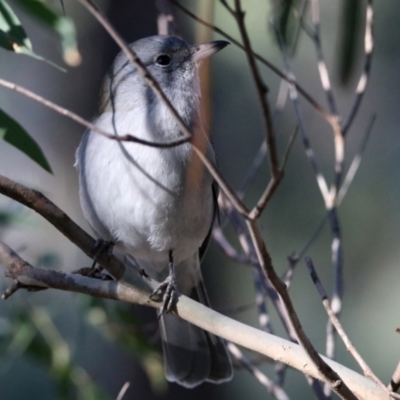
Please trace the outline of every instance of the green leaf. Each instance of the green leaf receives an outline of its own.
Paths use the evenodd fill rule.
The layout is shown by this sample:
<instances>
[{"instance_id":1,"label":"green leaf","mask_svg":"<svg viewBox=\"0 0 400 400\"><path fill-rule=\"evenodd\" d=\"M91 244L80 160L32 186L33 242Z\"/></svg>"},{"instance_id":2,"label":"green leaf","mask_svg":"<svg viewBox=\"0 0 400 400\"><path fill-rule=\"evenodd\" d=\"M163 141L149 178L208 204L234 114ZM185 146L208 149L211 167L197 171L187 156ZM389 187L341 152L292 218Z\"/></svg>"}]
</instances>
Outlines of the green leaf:
<instances>
[{"instance_id":1,"label":"green leaf","mask_svg":"<svg viewBox=\"0 0 400 400\"><path fill-rule=\"evenodd\" d=\"M338 56L336 57L340 82L341 86L346 86L350 84L359 56L358 48L362 47L362 22L363 14L365 13L363 3L361 0L342 0L342 15L340 19L339 42Z\"/></svg>"},{"instance_id":2,"label":"green leaf","mask_svg":"<svg viewBox=\"0 0 400 400\"><path fill-rule=\"evenodd\" d=\"M47 27L55 30L60 36L64 60L68 65L75 66L79 65L81 61L81 57L77 45L77 38L75 26L71 18L67 17L64 15L59 15L45 3L39 0L16 0L23 8Z\"/></svg>"},{"instance_id":3,"label":"green leaf","mask_svg":"<svg viewBox=\"0 0 400 400\"><path fill-rule=\"evenodd\" d=\"M0 138L19 149L48 172L52 173L51 167L38 144L34 140L19 124L0 109Z\"/></svg>"},{"instance_id":4,"label":"green leaf","mask_svg":"<svg viewBox=\"0 0 400 400\"><path fill-rule=\"evenodd\" d=\"M8 50L16 52L32 51L32 45L23 28L18 18L7 3L3 0L0 0L0 46Z\"/></svg>"},{"instance_id":5,"label":"green leaf","mask_svg":"<svg viewBox=\"0 0 400 400\"><path fill-rule=\"evenodd\" d=\"M7 3L3 0L0 0L0 46L10 51L14 51L15 53L24 54L45 62L65 72L65 69L46 59L40 56L33 51L32 44L21 24L18 18Z\"/></svg>"}]
</instances>

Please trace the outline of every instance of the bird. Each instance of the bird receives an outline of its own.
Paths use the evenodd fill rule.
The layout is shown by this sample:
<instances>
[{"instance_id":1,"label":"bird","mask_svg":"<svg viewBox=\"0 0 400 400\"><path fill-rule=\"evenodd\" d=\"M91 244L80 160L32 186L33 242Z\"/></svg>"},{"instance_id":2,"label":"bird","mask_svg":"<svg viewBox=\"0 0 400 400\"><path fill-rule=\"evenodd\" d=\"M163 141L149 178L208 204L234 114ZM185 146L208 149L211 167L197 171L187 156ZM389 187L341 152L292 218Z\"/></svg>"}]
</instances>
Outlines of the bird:
<instances>
[{"instance_id":1,"label":"bird","mask_svg":"<svg viewBox=\"0 0 400 400\"><path fill-rule=\"evenodd\" d=\"M99 240L111 243L115 252L123 255L129 267L137 268L150 277L162 282L161 287L173 294L175 289L209 306L200 269L200 261L207 247L218 211L217 199L218 187L209 172L204 168L189 142L168 149L131 142L114 140L87 129L76 152L76 165L79 175L79 195L84 216ZM99 110L93 121L94 126L118 136L129 133L142 140L167 143L183 137L183 133L167 106L151 89L136 66L121 51L107 73L101 90ZM198 45L190 45L180 38L166 35L142 38L129 45L158 84L196 140L204 144L204 154L215 164L214 148L207 136L200 115L200 92L198 68L201 61L230 44L225 41L215 41ZM159 314L160 333L164 358L164 372L167 380L188 388L193 388L205 382L220 383L229 381L233 374L231 360L224 341L169 312L171 302L170 298Z\"/></svg>"}]
</instances>

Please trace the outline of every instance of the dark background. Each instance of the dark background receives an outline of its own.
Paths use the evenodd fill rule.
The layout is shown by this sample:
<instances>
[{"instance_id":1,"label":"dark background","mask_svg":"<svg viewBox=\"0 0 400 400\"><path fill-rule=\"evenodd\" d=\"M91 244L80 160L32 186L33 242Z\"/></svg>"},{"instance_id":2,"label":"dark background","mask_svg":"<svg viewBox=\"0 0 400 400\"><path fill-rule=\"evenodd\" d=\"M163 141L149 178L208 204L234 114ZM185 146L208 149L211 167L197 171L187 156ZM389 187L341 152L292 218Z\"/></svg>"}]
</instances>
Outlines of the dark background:
<instances>
[{"instance_id":1,"label":"dark background","mask_svg":"<svg viewBox=\"0 0 400 400\"><path fill-rule=\"evenodd\" d=\"M364 102L349 136L346 156L351 160L374 112L377 120L370 138L360 170L339 212L343 234L345 257L345 292L342 322L355 345L379 377L387 383L400 355L400 337L394 331L399 325L400 188L399 163L400 148L399 127L400 5L395 0L376 1L376 46L370 82ZM92 323L97 314L83 312L87 299L75 294L50 291L36 294L18 293L0 305L0 335L10 329L10 322L19 311L45 307L68 346L71 357L77 365L81 365L106 398L114 399L125 382L129 380L132 384L124 399L221 398L225 399L270 398L263 387L245 371L237 371L232 382L219 386L206 384L193 391L161 383L152 388L134 353L116 344ZM55 173L51 176L7 143L0 143L0 173L43 192L83 227L89 230L80 210L74 153L83 132L82 127L15 93L0 88L0 106L21 123L41 145ZM77 24L82 64L65 74L39 61L0 50L0 77L17 83L89 119L95 114L101 80L119 49L97 23L77 2L65 2L67 12ZM221 171L233 187L238 188L263 139L262 117L244 53L230 45L212 60L212 132ZM298 137L285 170L285 178L264 214L262 224L268 248L279 274L286 269L288 255L303 248L324 216L324 205ZM13 227L1 232L2 239L35 266L46 254L56 268L69 271L89 264L88 259L59 233L35 214L19 207L6 198L0 197L0 208L19 212ZM22 352L8 350L0 363L0 397L6 399L52 399L56 397L55 384L45 364L26 356ZM214 306L225 311L254 301L252 274L248 268L228 261L213 243L203 267ZM356 67L350 83L344 87L339 85L340 33L343 28L341 2L321 1L323 43L340 110L347 116L362 64L362 52L353 55ZM115 0L98 2L120 33L130 42L145 36L156 34L156 10L153 0ZM304 264L300 263L291 288L291 294L305 330L319 351L323 353L326 318L317 293L310 280ZM245 0L242 6L248 11L246 19L254 48L283 69L281 57L268 24L269 5L254 0ZM332 177L333 143L330 127L303 101L302 106L314 149L328 178ZM325 101L319 81L313 44L303 34L294 64L297 80L325 106ZM57 37L28 17L11 1L31 39L36 53L62 64ZM307 255L312 256L327 290L331 290L330 235L326 227ZM290 102L276 122L279 148L282 155L296 124ZM293 398L312 398L303 375L296 371L288 371L286 389ZM246 198L246 204L253 205L268 180L265 164ZM217 4L215 22L238 38L239 34L231 17ZM270 90L271 105L275 103L279 80L271 71L261 68ZM154 336L154 316L140 307L131 312L150 326L147 336ZM190 43L194 40L194 24L178 13L184 36ZM358 370L343 346L338 344L337 361ZM257 327L257 315L254 308L247 312L231 315ZM284 335L275 312L270 310L276 334ZM261 368L273 378L272 367L267 364ZM0 274L0 284L4 289L9 282ZM7 343L8 349L19 348L14 343ZM183 2L195 9L196 2Z\"/></svg>"}]
</instances>

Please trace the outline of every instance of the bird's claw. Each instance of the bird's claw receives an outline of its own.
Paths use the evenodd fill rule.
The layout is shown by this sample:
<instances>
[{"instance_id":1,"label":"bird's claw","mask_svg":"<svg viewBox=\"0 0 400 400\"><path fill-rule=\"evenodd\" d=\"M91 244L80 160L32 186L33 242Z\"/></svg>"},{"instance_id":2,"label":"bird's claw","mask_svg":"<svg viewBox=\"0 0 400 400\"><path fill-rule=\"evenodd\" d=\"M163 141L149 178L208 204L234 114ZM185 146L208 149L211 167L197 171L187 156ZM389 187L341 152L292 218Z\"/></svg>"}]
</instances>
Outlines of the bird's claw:
<instances>
[{"instance_id":1,"label":"bird's claw","mask_svg":"<svg viewBox=\"0 0 400 400\"><path fill-rule=\"evenodd\" d=\"M175 274L172 262L169 266L169 274L165 280L157 286L157 288L152 292L150 296L150 301L160 297L162 293L162 298L163 304L160 310L159 319L163 314L171 312L174 306L175 294L177 287Z\"/></svg>"}]
</instances>

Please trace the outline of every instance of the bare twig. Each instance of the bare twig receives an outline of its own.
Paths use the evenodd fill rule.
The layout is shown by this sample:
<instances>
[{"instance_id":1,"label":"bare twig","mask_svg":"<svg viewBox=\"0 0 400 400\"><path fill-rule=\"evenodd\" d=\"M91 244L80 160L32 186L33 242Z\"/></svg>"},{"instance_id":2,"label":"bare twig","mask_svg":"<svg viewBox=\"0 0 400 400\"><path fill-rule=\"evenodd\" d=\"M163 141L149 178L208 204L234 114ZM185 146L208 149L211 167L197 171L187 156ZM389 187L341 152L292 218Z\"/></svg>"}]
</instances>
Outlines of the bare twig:
<instances>
[{"instance_id":1,"label":"bare twig","mask_svg":"<svg viewBox=\"0 0 400 400\"><path fill-rule=\"evenodd\" d=\"M62 233L73 243L82 249L87 256L92 257L92 252L95 246L95 240L70 219L66 214L40 192L26 187L5 177L0 174L0 193L13 199L38 213L54 226ZM125 267L114 258L108 258L108 255L102 253L98 258L98 262L110 272L115 278L119 279L125 274Z\"/></svg>"},{"instance_id":2,"label":"bare twig","mask_svg":"<svg viewBox=\"0 0 400 400\"><path fill-rule=\"evenodd\" d=\"M306 154L307 157L314 172L318 186L325 202L327 208L331 208L332 201L330 191L326 181L319 167L313 150L310 144L309 136L307 132L302 114L300 110L297 91L295 85L289 84L290 97L297 117L298 124ZM278 32L277 30L276 33L280 47L284 60L285 68L291 81L295 81L295 79L290 63Z\"/></svg>"},{"instance_id":3,"label":"bare twig","mask_svg":"<svg viewBox=\"0 0 400 400\"><path fill-rule=\"evenodd\" d=\"M116 399L117 400L122 400L125 395L131 384L128 380L122 387Z\"/></svg>"},{"instance_id":4,"label":"bare twig","mask_svg":"<svg viewBox=\"0 0 400 400\"><path fill-rule=\"evenodd\" d=\"M338 109L335 98L332 88L329 76L328 68L327 68L323 52L322 47L320 32L320 19L319 4L319 0L311 0L311 9L312 19L314 26L314 31L312 34L312 38L314 42L316 50L318 62L318 67L321 83L326 95L330 110L331 114L336 118L339 119L339 114Z\"/></svg>"},{"instance_id":5,"label":"bare twig","mask_svg":"<svg viewBox=\"0 0 400 400\"><path fill-rule=\"evenodd\" d=\"M336 203L338 207L342 202L347 193L350 186L353 181L357 171L361 163L362 157L367 143L371 132L372 132L373 127L376 120L376 113L371 118L369 125L363 138L361 142L358 150L352 161L352 162L344 179L337 196Z\"/></svg>"},{"instance_id":6,"label":"bare twig","mask_svg":"<svg viewBox=\"0 0 400 400\"><path fill-rule=\"evenodd\" d=\"M245 254L240 254L229 242L225 236L221 228L216 226L213 230L213 238L218 244L221 249L227 257L236 262L242 264L251 264L253 263L249 256Z\"/></svg>"},{"instance_id":7,"label":"bare twig","mask_svg":"<svg viewBox=\"0 0 400 400\"><path fill-rule=\"evenodd\" d=\"M314 284L315 285L322 300L323 305L329 317L337 332L346 346L346 348L361 368L363 372L366 377L372 379L376 383L383 389L387 389L380 379L376 376L356 349L344 330L339 320L334 312L331 307L328 297L312 261L308 256L305 260L307 266Z\"/></svg>"},{"instance_id":8,"label":"bare twig","mask_svg":"<svg viewBox=\"0 0 400 400\"><path fill-rule=\"evenodd\" d=\"M271 393L274 398L278 400L289 400L288 396L281 386L277 385L272 381L246 358L237 346L232 343L228 343L227 346L229 351L242 366L253 375L262 386L266 387L269 393Z\"/></svg>"},{"instance_id":9,"label":"bare twig","mask_svg":"<svg viewBox=\"0 0 400 400\"><path fill-rule=\"evenodd\" d=\"M191 133L178 113L161 89L157 81L151 75L147 69L125 41L112 26L107 19L91 0L77 0L86 7L89 12L94 16L120 47L129 60L135 65L137 69L142 75L149 86L161 100L175 119L184 136L187 137L192 137ZM198 143L192 141L192 145L197 155L206 167L230 200L243 215L247 215L249 211L230 187L217 170L214 164L209 160L200 147Z\"/></svg>"},{"instance_id":10,"label":"bare twig","mask_svg":"<svg viewBox=\"0 0 400 400\"><path fill-rule=\"evenodd\" d=\"M240 0L235 0L235 7L234 14L242 39L247 58L253 78L255 83L259 101L262 109L262 113L264 121L266 133L267 149L269 156L270 168L272 176L274 179L278 180L280 175L278 157L274 130L269 102L267 98L268 89L263 81L256 63L256 60L252 48L249 36L245 24L245 14L242 9Z\"/></svg>"},{"instance_id":11,"label":"bare twig","mask_svg":"<svg viewBox=\"0 0 400 400\"><path fill-rule=\"evenodd\" d=\"M263 57L259 53L254 53L254 57L259 61L266 66L277 75L288 82L294 84L299 93L317 110L326 121L330 123L332 119L332 117L329 112L322 107L310 94L295 81L291 81L289 77L277 67ZM198 22L208 27L228 40L243 50L245 50L244 46L237 40L228 34L224 31L214 25L207 22L199 18L194 14L175 0L170 1L186 14Z\"/></svg>"},{"instance_id":12,"label":"bare twig","mask_svg":"<svg viewBox=\"0 0 400 400\"><path fill-rule=\"evenodd\" d=\"M159 11L159 14L157 19L158 31L158 35L169 35L180 36L179 28L174 15L173 11L172 6L169 0L156 0L156 5Z\"/></svg>"},{"instance_id":13,"label":"bare twig","mask_svg":"<svg viewBox=\"0 0 400 400\"><path fill-rule=\"evenodd\" d=\"M294 308L286 287L280 279L274 270L270 256L268 253L261 235L257 222L248 220L246 222L255 247L259 261L265 275L275 288L281 299L295 331L299 343L304 349L323 378L325 382L329 383L331 389L343 399L349 399L356 400L357 398L340 377L337 372L331 369L315 350L308 338L305 334Z\"/></svg>"},{"instance_id":14,"label":"bare twig","mask_svg":"<svg viewBox=\"0 0 400 400\"><path fill-rule=\"evenodd\" d=\"M366 11L366 21L365 32L364 45L365 59L364 64L363 71L360 77L356 90L356 96L353 105L349 114L346 120L343 124L342 129L343 135L346 135L351 126L354 119L358 111L367 87L371 67L373 51L374 47L373 24L374 15L373 4L373 0L368 0Z\"/></svg>"},{"instance_id":15,"label":"bare twig","mask_svg":"<svg viewBox=\"0 0 400 400\"><path fill-rule=\"evenodd\" d=\"M51 109L56 112L73 120L86 128L110 139L120 141L129 141L153 147L164 148L169 148L178 146L191 140L190 136L166 142L153 142L142 139L130 134L118 135L112 134L105 131L74 113L48 100L25 88L0 78L0 85L6 88L17 92Z\"/></svg>"}]
</instances>

